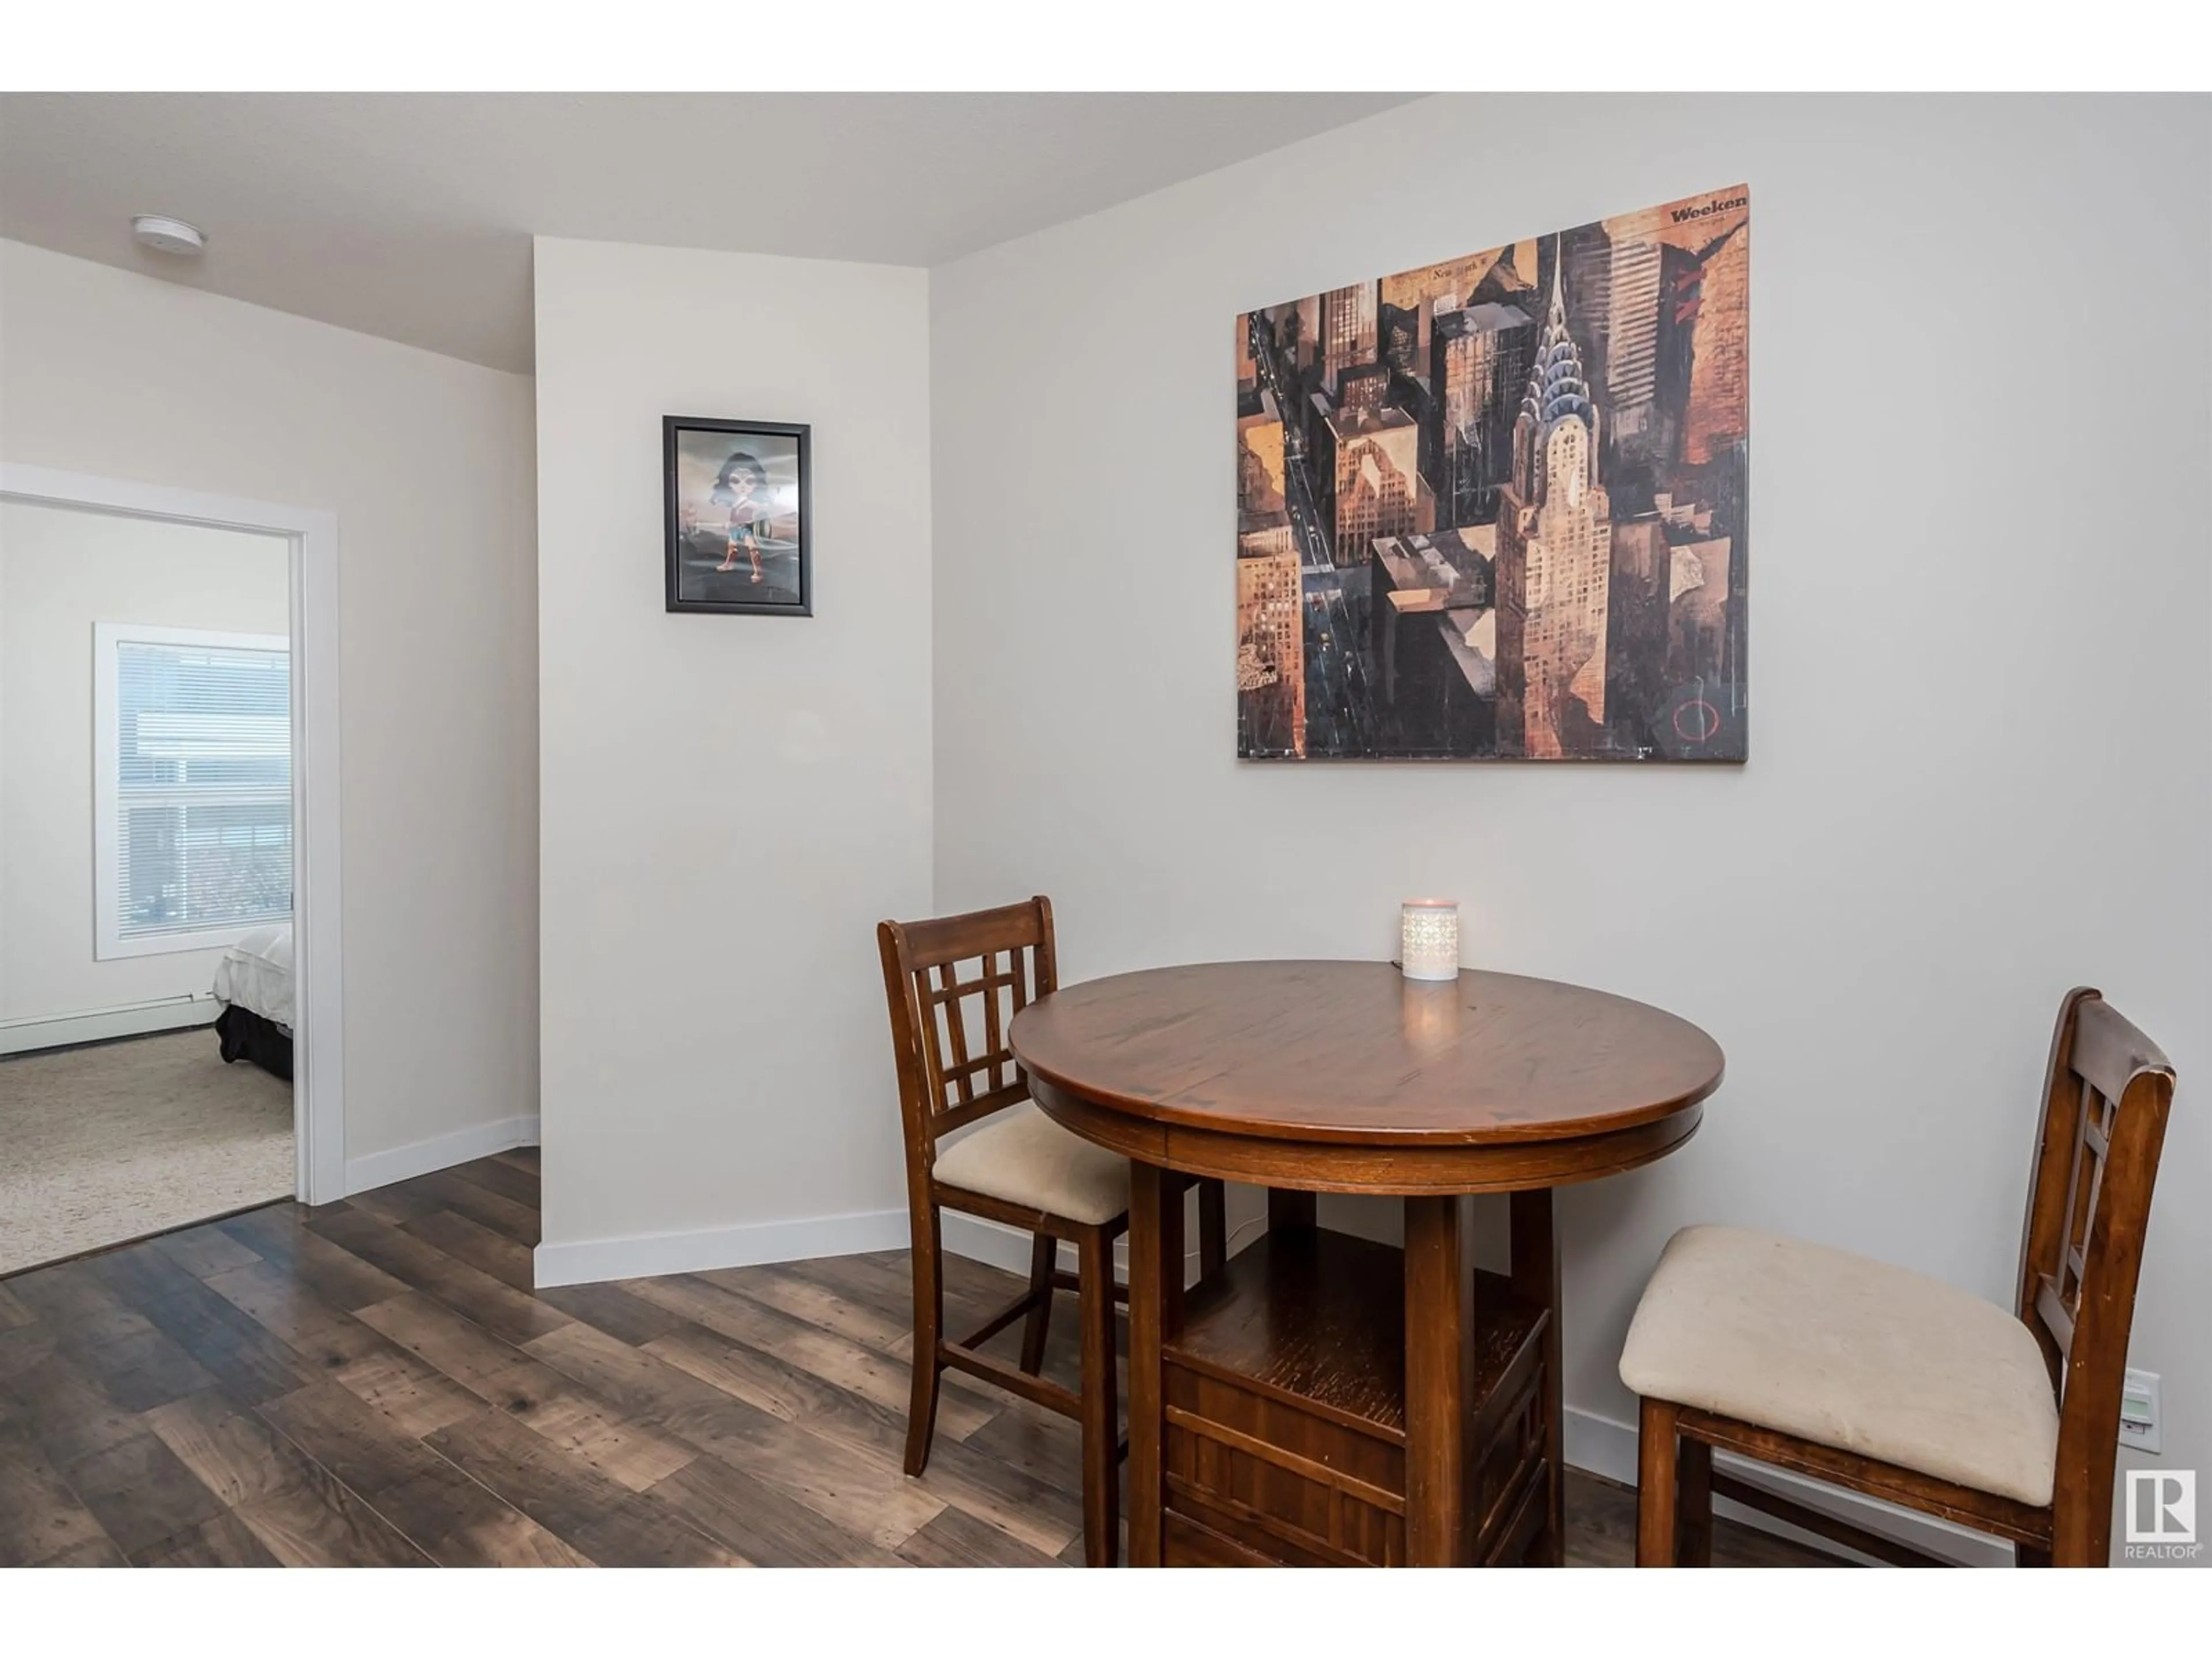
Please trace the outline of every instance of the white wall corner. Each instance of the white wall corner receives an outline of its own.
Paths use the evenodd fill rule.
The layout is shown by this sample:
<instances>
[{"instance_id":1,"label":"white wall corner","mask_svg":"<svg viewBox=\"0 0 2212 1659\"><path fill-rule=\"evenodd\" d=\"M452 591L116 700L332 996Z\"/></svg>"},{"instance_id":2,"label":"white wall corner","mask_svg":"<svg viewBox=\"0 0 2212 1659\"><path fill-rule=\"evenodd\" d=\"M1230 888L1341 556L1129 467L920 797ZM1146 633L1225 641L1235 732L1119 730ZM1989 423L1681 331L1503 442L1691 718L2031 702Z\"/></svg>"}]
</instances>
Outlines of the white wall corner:
<instances>
[{"instance_id":1,"label":"white wall corner","mask_svg":"<svg viewBox=\"0 0 2212 1659\"><path fill-rule=\"evenodd\" d=\"M558 1227L538 1254L540 1283L556 1284L906 1245L902 1188L880 1045L884 1009L872 937L881 918L932 914L932 588L927 280L918 269L538 237L533 245L536 331L541 1101L555 1124L544 1163L544 1209ZM608 561L608 546L661 548L666 526L654 444L668 416L757 417L811 426L812 617L669 614L658 567ZM608 963L645 951L662 1040L634 1044L599 1018ZM640 814L652 821L655 856L635 856ZM622 787L604 787L604 757L621 751ZM735 316L778 317L777 329L732 330ZM761 1109L726 1109L732 1086Z\"/></svg>"}]
</instances>

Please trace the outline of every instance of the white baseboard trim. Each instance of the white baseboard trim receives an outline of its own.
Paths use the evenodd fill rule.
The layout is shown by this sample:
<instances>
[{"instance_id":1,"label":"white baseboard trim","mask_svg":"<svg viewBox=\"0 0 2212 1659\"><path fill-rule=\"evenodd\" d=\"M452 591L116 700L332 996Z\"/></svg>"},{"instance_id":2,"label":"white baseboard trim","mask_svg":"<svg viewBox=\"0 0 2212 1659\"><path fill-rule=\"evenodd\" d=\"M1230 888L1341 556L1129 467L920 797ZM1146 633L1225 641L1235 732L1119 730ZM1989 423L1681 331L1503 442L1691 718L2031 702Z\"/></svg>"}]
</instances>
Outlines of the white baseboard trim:
<instances>
[{"instance_id":1,"label":"white baseboard trim","mask_svg":"<svg viewBox=\"0 0 2212 1659\"><path fill-rule=\"evenodd\" d=\"M180 996L70 1014L21 1018L0 1022L0 1055L27 1052L208 1025L218 1017L221 1006L211 993Z\"/></svg>"},{"instance_id":2,"label":"white baseboard trim","mask_svg":"<svg viewBox=\"0 0 2212 1659\"><path fill-rule=\"evenodd\" d=\"M539 1287L742 1267L908 1248L912 1240L906 1211L897 1209L691 1231L539 1244L535 1253L535 1279ZM941 1214L941 1237L946 1251L1023 1275L1030 1270L1032 1235L998 1223L948 1210ZM1072 1272L1076 1267L1073 1247L1062 1244L1062 1265ZM1126 1271L1126 1260L1117 1243L1116 1267Z\"/></svg>"},{"instance_id":3,"label":"white baseboard trim","mask_svg":"<svg viewBox=\"0 0 2212 1659\"><path fill-rule=\"evenodd\" d=\"M534 1115L516 1116L475 1126L377 1153L347 1159L344 1167L344 1190L348 1196L477 1159L517 1146L538 1145L539 1138L539 1118Z\"/></svg>"},{"instance_id":4,"label":"white baseboard trim","mask_svg":"<svg viewBox=\"0 0 2212 1659\"><path fill-rule=\"evenodd\" d=\"M940 1237L945 1251L1025 1276L1030 1272L1032 1234L985 1218L945 1209L940 1216ZM1117 1277L1126 1280L1127 1267L1127 1237L1115 1241L1114 1259ZM1078 1269L1075 1246L1062 1241L1059 1251L1059 1266L1071 1273ZM1232 1229L1227 1249L1231 1255L1243 1247L1253 1228ZM1194 1230L1187 1229L1186 1262L1195 1265L1200 1259Z\"/></svg>"},{"instance_id":5,"label":"white baseboard trim","mask_svg":"<svg viewBox=\"0 0 2212 1659\"><path fill-rule=\"evenodd\" d=\"M711 1270L907 1248L911 1242L907 1212L900 1209L688 1231L538 1244L534 1254L534 1280L538 1288Z\"/></svg>"},{"instance_id":6,"label":"white baseboard trim","mask_svg":"<svg viewBox=\"0 0 2212 1659\"><path fill-rule=\"evenodd\" d=\"M948 1210L940 1212L940 1240L945 1251L1026 1277L1030 1267L1032 1235L988 1219ZM1072 1247L1061 1245L1062 1263L1072 1271L1074 1266Z\"/></svg>"},{"instance_id":7,"label":"white baseboard trim","mask_svg":"<svg viewBox=\"0 0 2212 1659\"><path fill-rule=\"evenodd\" d=\"M2007 1566L2014 1564L2011 1546L1944 1522L1722 1452L1716 1455L1716 1465L1748 1483L1759 1485L1804 1506L1963 1566ZM1637 1430L1632 1426L1569 1405L1565 1413L1565 1461L1569 1465L1633 1487L1638 1479ZM1726 1498L1715 1502L1715 1515L1869 1565L1878 1565L1835 1543Z\"/></svg>"}]
</instances>

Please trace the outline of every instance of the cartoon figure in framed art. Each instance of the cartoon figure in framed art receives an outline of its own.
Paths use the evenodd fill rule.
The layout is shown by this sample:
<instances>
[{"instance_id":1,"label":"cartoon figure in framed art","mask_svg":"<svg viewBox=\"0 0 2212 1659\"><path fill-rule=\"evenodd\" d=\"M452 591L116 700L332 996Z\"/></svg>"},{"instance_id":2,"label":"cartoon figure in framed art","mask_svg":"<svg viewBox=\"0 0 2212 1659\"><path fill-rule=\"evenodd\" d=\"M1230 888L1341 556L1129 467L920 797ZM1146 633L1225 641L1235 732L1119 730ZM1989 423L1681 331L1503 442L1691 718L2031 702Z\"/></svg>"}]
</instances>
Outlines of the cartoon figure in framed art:
<instances>
[{"instance_id":1,"label":"cartoon figure in framed art","mask_svg":"<svg viewBox=\"0 0 2212 1659\"><path fill-rule=\"evenodd\" d=\"M664 419L664 459L666 514L665 585L667 610L809 616L811 604L808 515L809 428L803 425L670 416Z\"/></svg>"},{"instance_id":2,"label":"cartoon figure in framed art","mask_svg":"<svg viewBox=\"0 0 2212 1659\"><path fill-rule=\"evenodd\" d=\"M750 562L750 581L757 586L765 580L762 562L762 540L773 532L763 497L769 487L767 471L748 450L733 450L717 475L709 499L712 503L727 507L726 557L714 568L718 574L735 570L741 550Z\"/></svg>"}]
</instances>

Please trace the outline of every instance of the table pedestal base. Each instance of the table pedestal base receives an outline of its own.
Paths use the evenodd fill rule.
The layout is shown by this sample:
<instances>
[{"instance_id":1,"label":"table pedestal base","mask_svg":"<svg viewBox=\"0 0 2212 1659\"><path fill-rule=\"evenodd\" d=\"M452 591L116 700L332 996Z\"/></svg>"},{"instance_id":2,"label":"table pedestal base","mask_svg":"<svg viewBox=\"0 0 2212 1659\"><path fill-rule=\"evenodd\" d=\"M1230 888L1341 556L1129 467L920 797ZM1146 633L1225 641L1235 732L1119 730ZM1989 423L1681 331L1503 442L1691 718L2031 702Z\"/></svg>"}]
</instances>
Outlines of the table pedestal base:
<instances>
[{"instance_id":1,"label":"table pedestal base","mask_svg":"<svg viewBox=\"0 0 2212 1659\"><path fill-rule=\"evenodd\" d=\"M1168 1200L1177 1179L1137 1164L1131 1216L1130 1557L1133 1565L1465 1565L1558 1563L1561 1543L1557 1257L1548 1190L1513 1196L1513 1273L1488 1274L1472 1265L1468 1199L1407 1199L1403 1251L1312 1225L1310 1195L1274 1194L1271 1231L1188 1293L1182 1286L1181 1202Z\"/></svg>"}]
</instances>

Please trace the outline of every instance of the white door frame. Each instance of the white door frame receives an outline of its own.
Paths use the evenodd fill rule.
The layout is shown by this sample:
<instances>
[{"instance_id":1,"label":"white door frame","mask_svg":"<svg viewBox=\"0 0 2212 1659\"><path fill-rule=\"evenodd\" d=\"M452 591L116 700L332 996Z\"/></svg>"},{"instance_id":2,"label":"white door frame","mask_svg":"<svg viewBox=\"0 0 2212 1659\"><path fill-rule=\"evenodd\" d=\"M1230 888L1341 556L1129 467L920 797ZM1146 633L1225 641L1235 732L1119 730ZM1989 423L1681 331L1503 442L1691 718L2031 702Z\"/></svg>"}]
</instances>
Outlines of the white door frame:
<instances>
[{"instance_id":1,"label":"white door frame","mask_svg":"<svg viewBox=\"0 0 2212 1659\"><path fill-rule=\"evenodd\" d=\"M340 847L340 664L337 520L327 512L0 462L0 498L282 536L289 544L294 803L295 1022L295 1103L297 1197L305 1203L327 1203L344 1196Z\"/></svg>"}]
</instances>

